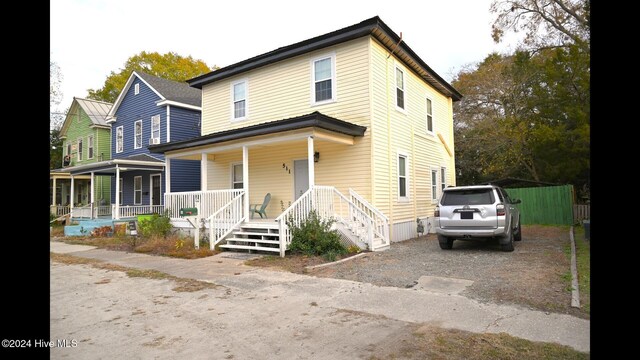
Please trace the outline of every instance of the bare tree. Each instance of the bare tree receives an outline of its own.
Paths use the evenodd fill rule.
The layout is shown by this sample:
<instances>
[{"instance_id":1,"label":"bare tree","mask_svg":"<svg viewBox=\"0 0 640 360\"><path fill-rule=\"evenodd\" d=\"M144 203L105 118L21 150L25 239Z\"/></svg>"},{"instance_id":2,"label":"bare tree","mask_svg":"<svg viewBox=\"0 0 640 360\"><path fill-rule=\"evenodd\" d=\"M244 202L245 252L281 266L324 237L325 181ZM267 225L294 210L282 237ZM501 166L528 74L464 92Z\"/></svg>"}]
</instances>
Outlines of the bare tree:
<instances>
[{"instance_id":1,"label":"bare tree","mask_svg":"<svg viewBox=\"0 0 640 360\"><path fill-rule=\"evenodd\" d=\"M60 105L63 95L61 89L61 85L63 77L60 68L54 61L50 60L50 129L59 129L62 124L64 120L64 113L60 112L56 107Z\"/></svg>"}]
</instances>

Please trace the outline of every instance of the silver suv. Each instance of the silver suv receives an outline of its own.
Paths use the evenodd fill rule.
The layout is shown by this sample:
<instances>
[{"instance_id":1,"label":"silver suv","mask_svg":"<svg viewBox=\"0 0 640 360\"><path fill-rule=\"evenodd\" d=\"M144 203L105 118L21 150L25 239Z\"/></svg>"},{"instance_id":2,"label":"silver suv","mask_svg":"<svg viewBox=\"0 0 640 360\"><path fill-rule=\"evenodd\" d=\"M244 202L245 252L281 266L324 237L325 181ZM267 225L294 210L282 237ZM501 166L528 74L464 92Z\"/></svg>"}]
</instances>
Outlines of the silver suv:
<instances>
[{"instance_id":1,"label":"silver suv","mask_svg":"<svg viewBox=\"0 0 640 360\"><path fill-rule=\"evenodd\" d=\"M514 205L520 203L520 199L511 199L507 193L500 187L493 185L446 187L435 210L436 226L436 231L441 249L452 249L454 239L467 240L497 238L503 251L514 251L514 241L521 241L521 226L519 209Z\"/></svg>"}]
</instances>

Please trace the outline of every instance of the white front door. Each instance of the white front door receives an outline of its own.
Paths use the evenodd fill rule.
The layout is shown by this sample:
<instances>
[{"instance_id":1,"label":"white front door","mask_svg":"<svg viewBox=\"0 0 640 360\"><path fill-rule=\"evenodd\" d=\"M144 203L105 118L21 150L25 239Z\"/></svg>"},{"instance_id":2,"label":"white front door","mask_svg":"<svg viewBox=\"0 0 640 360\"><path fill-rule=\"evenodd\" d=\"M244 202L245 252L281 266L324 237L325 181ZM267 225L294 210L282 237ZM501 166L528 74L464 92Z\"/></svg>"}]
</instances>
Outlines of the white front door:
<instances>
[{"instance_id":1,"label":"white front door","mask_svg":"<svg viewBox=\"0 0 640 360\"><path fill-rule=\"evenodd\" d=\"M304 159L305 160L294 160L294 199L298 199L301 195L309 189L309 177L308 160Z\"/></svg>"}]
</instances>

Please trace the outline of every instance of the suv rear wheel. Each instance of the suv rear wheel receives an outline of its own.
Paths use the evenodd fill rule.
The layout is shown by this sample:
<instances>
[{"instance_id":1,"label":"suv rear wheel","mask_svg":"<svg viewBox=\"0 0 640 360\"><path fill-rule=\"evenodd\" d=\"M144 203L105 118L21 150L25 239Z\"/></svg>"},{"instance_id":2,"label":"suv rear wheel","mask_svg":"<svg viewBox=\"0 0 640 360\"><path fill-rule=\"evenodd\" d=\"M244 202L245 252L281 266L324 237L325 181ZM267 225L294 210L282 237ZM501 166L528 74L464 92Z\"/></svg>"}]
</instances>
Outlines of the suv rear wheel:
<instances>
[{"instance_id":1,"label":"suv rear wheel","mask_svg":"<svg viewBox=\"0 0 640 360\"><path fill-rule=\"evenodd\" d=\"M452 239L442 235L438 235L438 239L439 243L441 249L445 250L449 250L453 248L452 247L454 239Z\"/></svg>"},{"instance_id":2,"label":"suv rear wheel","mask_svg":"<svg viewBox=\"0 0 640 360\"><path fill-rule=\"evenodd\" d=\"M514 236L513 231L510 231L508 235L507 234L508 240L509 241L505 244L501 244L501 247L502 251L506 252L510 252L514 251Z\"/></svg>"},{"instance_id":3,"label":"suv rear wheel","mask_svg":"<svg viewBox=\"0 0 640 360\"><path fill-rule=\"evenodd\" d=\"M514 237L514 241L521 241L522 239L522 233L521 224L519 220L518 222L518 226L516 230L514 230L515 232Z\"/></svg>"}]
</instances>

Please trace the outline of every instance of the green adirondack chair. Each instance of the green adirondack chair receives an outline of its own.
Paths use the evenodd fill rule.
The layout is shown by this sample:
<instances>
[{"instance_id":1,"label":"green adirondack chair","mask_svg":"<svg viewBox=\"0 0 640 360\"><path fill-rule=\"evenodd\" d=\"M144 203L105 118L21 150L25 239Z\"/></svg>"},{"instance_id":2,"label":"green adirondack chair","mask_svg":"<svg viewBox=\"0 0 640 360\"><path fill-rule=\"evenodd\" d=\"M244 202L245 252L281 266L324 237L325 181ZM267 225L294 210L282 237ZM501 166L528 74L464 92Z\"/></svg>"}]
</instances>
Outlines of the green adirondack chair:
<instances>
[{"instance_id":1,"label":"green adirondack chair","mask_svg":"<svg viewBox=\"0 0 640 360\"><path fill-rule=\"evenodd\" d=\"M253 218L255 213L259 214L261 218L267 218L266 209L271 198L271 194L267 193L265 196L262 204L254 204L250 205L251 218Z\"/></svg>"}]
</instances>

